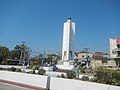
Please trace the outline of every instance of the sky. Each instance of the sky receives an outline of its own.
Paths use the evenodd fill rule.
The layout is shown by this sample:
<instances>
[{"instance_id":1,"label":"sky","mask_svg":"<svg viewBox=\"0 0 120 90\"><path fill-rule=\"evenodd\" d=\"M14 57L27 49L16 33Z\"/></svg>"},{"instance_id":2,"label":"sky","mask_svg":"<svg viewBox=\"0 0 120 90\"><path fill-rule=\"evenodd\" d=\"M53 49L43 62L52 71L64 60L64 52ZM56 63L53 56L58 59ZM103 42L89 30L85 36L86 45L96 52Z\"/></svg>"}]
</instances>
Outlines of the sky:
<instances>
[{"instance_id":1,"label":"sky","mask_svg":"<svg viewBox=\"0 0 120 90\"><path fill-rule=\"evenodd\" d=\"M90 48L89 51L94 52L98 52L96 51L102 52L109 53L109 38L119 38L120 36L120 0L0 0L0 45L5 46L11 49L13 49L17 44L21 44L22 41L25 41L28 46L35 52L42 52L45 46L46 53L47 52L55 52L57 53L62 51L62 44L63 28L63 24L67 21L68 17L72 17L72 21L76 23L75 46L75 51L80 51L84 49L82 48Z\"/></svg>"}]
</instances>

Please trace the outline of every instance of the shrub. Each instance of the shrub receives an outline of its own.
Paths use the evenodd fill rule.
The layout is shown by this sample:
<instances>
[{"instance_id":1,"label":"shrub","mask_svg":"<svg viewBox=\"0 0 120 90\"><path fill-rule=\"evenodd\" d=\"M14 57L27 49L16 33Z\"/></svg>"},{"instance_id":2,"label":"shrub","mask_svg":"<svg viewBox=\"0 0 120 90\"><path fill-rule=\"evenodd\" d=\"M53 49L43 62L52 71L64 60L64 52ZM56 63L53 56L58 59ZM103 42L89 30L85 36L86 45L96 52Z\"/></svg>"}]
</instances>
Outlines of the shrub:
<instances>
[{"instance_id":1,"label":"shrub","mask_svg":"<svg viewBox=\"0 0 120 90\"><path fill-rule=\"evenodd\" d=\"M91 78L90 81L92 82L96 82L96 78Z\"/></svg>"},{"instance_id":2,"label":"shrub","mask_svg":"<svg viewBox=\"0 0 120 90\"><path fill-rule=\"evenodd\" d=\"M89 81L89 77L87 76L81 76L83 77L79 80L88 81Z\"/></svg>"},{"instance_id":3,"label":"shrub","mask_svg":"<svg viewBox=\"0 0 120 90\"><path fill-rule=\"evenodd\" d=\"M114 70L100 69L100 68L96 70L95 73L94 77L96 78L96 82L101 83L107 84L120 86L120 71L118 70Z\"/></svg>"},{"instance_id":4,"label":"shrub","mask_svg":"<svg viewBox=\"0 0 120 90\"><path fill-rule=\"evenodd\" d=\"M7 71L12 71L12 68L6 68Z\"/></svg>"},{"instance_id":5,"label":"shrub","mask_svg":"<svg viewBox=\"0 0 120 90\"><path fill-rule=\"evenodd\" d=\"M46 71L44 69L40 69L39 68L38 75L44 75Z\"/></svg>"},{"instance_id":6,"label":"shrub","mask_svg":"<svg viewBox=\"0 0 120 90\"><path fill-rule=\"evenodd\" d=\"M65 78L65 75L63 74L62 73L60 77L62 78Z\"/></svg>"},{"instance_id":7,"label":"shrub","mask_svg":"<svg viewBox=\"0 0 120 90\"><path fill-rule=\"evenodd\" d=\"M120 86L120 71L113 71L112 74L112 85Z\"/></svg>"},{"instance_id":8,"label":"shrub","mask_svg":"<svg viewBox=\"0 0 120 90\"><path fill-rule=\"evenodd\" d=\"M34 66L31 68L34 70L38 70L40 66L38 65Z\"/></svg>"},{"instance_id":9,"label":"shrub","mask_svg":"<svg viewBox=\"0 0 120 90\"><path fill-rule=\"evenodd\" d=\"M12 71L15 72L16 70L16 68L15 67L11 67Z\"/></svg>"},{"instance_id":10,"label":"shrub","mask_svg":"<svg viewBox=\"0 0 120 90\"><path fill-rule=\"evenodd\" d=\"M93 71L92 67L90 67L86 69L85 72L91 74L95 73L94 72L94 69Z\"/></svg>"},{"instance_id":11,"label":"shrub","mask_svg":"<svg viewBox=\"0 0 120 90\"><path fill-rule=\"evenodd\" d=\"M33 65L31 65L27 67L29 68L27 69L33 69Z\"/></svg>"},{"instance_id":12,"label":"shrub","mask_svg":"<svg viewBox=\"0 0 120 90\"><path fill-rule=\"evenodd\" d=\"M3 70L2 66L1 68L0 66L0 70Z\"/></svg>"},{"instance_id":13,"label":"shrub","mask_svg":"<svg viewBox=\"0 0 120 90\"><path fill-rule=\"evenodd\" d=\"M8 71L12 71L15 72L16 70L16 68L14 67L9 68L5 69Z\"/></svg>"},{"instance_id":14,"label":"shrub","mask_svg":"<svg viewBox=\"0 0 120 90\"><path fill-rule=\"evenodd\" d=\"M6 68L2 68L2 66L0 70L2 70L6 71L8 69Z\"/></svg>"},{"instance_id":15,"label":"shrub","mask_svg":"<svg viewBox=\"0 0 120 90\"><path fill-rule=\"evenodd\" d=\"M77 69L79 69L81 73L85 73L85 70L88 68L79 66L79 68Z\"/></svg>"},{"instance_id":16,"label":"shrub","mask_svg":"<svg viewBox=\"0 0 120 90\"><path fill-rule=\"evenodd\" d=\"M67 71L66 75L67 73L67 78L72 79L76 77L76 73L72 71Z\"/></svg>"},{"instance_id":17,"label":"shrub","mask_svg":"<svg viewBox=\"0 0 120 90\"><path fill-rule=\"evenodd\" d=\"M17 67L16 72L22 72L20 68L19 70Z\"/></svg>"},{"instance_id":18,"label":"shrub","mask_svg":"<svg viewBox=\"0 0 120 90\"><path fill-rule=\"evenodd\" d=\"M28 72L31 74L36 74L35 71L35 69L33 69L33 71Z\"/></svg>"}]
</instances>

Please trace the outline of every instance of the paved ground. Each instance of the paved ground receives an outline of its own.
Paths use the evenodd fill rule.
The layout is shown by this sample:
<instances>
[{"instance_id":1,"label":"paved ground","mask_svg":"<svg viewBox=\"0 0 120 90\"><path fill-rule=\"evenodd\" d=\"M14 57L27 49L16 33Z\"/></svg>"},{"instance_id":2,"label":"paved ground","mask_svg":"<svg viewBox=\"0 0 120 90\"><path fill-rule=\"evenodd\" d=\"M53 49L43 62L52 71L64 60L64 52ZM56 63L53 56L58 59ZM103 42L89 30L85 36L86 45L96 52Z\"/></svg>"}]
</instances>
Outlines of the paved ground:
<instances>
[{"instance_id":1,"label":"paved ground","mask_svg":"<svg viewBox=\"0 0 120 90\"><path fill-rule=\"evenodd\" d=\"M0 90L33 90L33 89L22 87L15 85L5 83L1 82L0 83Z\"/></svg>"}]
</instances>

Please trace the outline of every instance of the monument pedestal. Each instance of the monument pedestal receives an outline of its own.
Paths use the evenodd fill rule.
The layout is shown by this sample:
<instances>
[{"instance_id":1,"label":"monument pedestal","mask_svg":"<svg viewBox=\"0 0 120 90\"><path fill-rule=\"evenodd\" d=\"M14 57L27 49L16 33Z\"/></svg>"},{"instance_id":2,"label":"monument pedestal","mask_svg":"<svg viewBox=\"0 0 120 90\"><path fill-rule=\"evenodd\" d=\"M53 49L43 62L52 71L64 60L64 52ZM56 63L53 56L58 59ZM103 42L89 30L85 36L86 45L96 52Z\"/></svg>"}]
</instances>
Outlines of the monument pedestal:
<instances>
[{"instance_id":1,"label":"monument pedestal","mask_svg":"<svg viewBox=\"0 0 120 90\"><path fill-rule=\"evenodd\" d=\"M64 60L63 65L67 66L72 65L74 65L74 61L72 60L68 60L70 61L65 61Z\"/></svg>"},{"instance_id":2,"label":"monument pedestal","mask_svg":"<svg viewBox=\"0 0 120 90\"><path fill-rule=\"evenodd\" d=\"M71 64L68 62L63 62L64 67L65 66L69 66Z\"/></svg>"},{"instance_id":3,"label":"monument pedestal","mask_svg":"<svg viewBox=\"0 0 120 90\"><path fill-rule=\"evenodd\" d=\"M71 70L74 66L74 61L73 60L65 61L61 60L59 63L59 64L56 65L58 68L63 69Z\"/></svg>"}]
</instances>

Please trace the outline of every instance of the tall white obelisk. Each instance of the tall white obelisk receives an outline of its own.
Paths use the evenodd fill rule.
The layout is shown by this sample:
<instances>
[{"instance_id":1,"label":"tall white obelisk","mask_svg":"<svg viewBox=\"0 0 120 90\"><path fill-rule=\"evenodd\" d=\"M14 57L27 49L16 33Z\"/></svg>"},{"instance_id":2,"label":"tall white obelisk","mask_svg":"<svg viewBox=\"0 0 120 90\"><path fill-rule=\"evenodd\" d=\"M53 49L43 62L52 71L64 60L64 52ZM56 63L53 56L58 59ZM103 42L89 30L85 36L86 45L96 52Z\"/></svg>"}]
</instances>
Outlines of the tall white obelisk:
<instances>
[{"instance_id":1,"label":"tall white obelisk","mask_svg":"<svg viewBox=\"0 0 120 90\"><path fill-rule=\"evenodd\" d=\"M63 40L62 53L62 60L66 61L71 60L75 59L74 58L74 43L75 29L75 24L76 23L72 22L71 18L68 18L67 22L64 23L64 27L63 36Z\"/></svg>"}]
</instances>

